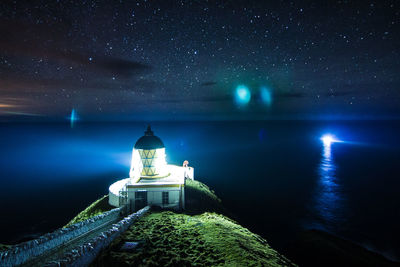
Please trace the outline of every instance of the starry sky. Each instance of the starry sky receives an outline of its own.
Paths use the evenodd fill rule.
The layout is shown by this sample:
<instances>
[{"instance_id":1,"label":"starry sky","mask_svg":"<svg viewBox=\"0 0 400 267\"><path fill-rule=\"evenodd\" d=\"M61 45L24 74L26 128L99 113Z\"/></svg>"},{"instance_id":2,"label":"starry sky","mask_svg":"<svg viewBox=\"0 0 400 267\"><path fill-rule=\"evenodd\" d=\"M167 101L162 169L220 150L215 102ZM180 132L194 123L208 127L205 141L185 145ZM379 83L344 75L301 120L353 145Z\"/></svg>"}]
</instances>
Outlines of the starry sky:
<instances>
[{"instance_id":1,"label":"starry sky","mask_svg":"<svg viewBox=\"0 0 400 267\"><path fill-rule=\"evenodd\" d=\"M78 117L85 120L172 120L176 119L191 120L279 119L384 118L400 117L400 3L396 1L167 1L61 1L0 1L0 118L11 120L24 118L65 119L74 109Z\"/></svg>"}]
</instances>

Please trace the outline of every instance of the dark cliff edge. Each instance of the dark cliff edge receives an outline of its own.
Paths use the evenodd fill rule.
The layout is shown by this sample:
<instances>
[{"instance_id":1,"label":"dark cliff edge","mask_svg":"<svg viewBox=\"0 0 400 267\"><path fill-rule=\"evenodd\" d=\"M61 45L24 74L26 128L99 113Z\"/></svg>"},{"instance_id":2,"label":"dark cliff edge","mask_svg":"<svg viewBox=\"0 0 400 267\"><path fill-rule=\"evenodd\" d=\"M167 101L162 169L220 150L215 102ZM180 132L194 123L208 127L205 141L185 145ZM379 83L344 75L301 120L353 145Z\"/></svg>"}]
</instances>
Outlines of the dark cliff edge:
<instances>
[{"instance_id":1,"label":"dark cliff edge","mask_svg":"<svg viewBox=\"0 0 400 267\"><path fill-rule=\"evenodd\" d=\"M9 249L11 246L11 245L0 244L0 251Z\"/></svg>"},{"instance_id":2,"label":"dark cliff edge","mask_svg":"<svg viewBox=\"0 0 400 267\"><path fill-rule=\"evenodd\" d=\"M367 267L371 266L400 266L400 263L391 261L387 259L383 256L367 249L350 241L320 230L307 230L297 235L284 251L287 256L301 266L363 266Z\"/></svg>"}]
</instances>

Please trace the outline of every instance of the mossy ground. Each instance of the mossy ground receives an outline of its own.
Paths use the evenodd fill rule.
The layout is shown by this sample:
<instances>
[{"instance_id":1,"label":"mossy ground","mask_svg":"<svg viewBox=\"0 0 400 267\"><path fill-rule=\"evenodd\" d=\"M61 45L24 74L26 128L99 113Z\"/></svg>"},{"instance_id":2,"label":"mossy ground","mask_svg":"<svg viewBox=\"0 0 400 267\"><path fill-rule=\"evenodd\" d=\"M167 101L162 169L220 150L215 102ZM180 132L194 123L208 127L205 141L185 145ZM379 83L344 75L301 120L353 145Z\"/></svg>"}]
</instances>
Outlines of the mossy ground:
<instances>
[{"instance_id":1,"label":"mossy ground","mask_svg":"<svg viewBox=\"0 0 400 267\"><path fill-rule=\"evenodd\" d=\"M224 208L220 199L216 196L215 192L206 185L198 181L186 179L185 184L185 214L200 214L207 211L214 212L230 216L229 212Z\"/></svg>"},{"instance_id":2,"label":"mossy ground","mask_svg":"<svg viewBox=\"0 0 400 267\"><path fill-rule=\"evenodd\" d=\"M101 214L114 208L116 208L108 204L108 196L106 195L91 204L91 205L81 212L76 216L66 225L63 227L67 227L71 225L88 219L97 215Z\"/></svg>"},{"instance_id":3,"label":"mossy ground","mask_svg":"<svg viewBox=\"0 0 400 267\"><path fill-rule=\"evenodd\" d=\"M93 264L93 266L208 266L294 266L291 262L271 248L264 239L244 228L225 216L207 212L200 215L194 215L180 214L169 211L155 211L141 218L110 246ZM131 251L120 251L120 247L127 241L145 241L141 248Z\"/></svg>"},{"instance_id":4,"label":"mossy ground","mask_svg":"<svg viewBox=\"0 0 400 267\"><path fill-rule=\"evenodd\" d=\"M144 216L111 244L96 260L92 265L97 266L235 266L293 266L291 262L271 248L264 239L237 224L226 216L233 217L223 206L221 201L209 187L200 182L187 179L185 183L185 198L186 208L184 213L152 209L152 212ZM95 202L75 217L67 226L92 217L113 208L108 203L108 197L106 196ZM128 241L138 241L143 245L133 251L120 251L121 246Z\"/></svg>"},{"instance_id":5,"label":"mossy ground","mask_svg":"<svg viewBox=\"0 0 400 267\"><path fill-rule=\"evenodd\" d=\"M97 266L228 266L293 266L291 262L271 248L264 239L257 235L252 233L224 215L232 216L223 206L221 201L209 187L198 181L186 180L185 188L186 206L184 213L178 213L170 211L153 211L139 220L115 241L111 245L107 250L102 253L92 265ZM132 251L120 251L121 246L128 241L143 243L142 247Z\"/></svg>"}]
</instances>

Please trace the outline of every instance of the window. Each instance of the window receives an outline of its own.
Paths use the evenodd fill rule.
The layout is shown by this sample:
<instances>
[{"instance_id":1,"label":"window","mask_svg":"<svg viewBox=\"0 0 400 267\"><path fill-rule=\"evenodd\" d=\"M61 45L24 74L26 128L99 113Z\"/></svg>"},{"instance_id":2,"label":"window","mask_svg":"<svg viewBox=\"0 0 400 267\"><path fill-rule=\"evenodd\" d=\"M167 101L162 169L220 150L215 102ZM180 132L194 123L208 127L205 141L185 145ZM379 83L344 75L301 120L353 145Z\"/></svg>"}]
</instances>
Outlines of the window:
<instances>
[{"instance_id":1,"label":"window","mask_svg":"<svg viewBox=\"0 0 400 267\"><path fill-rule=\"evenodd\" d=\"M162 203L163 205L168 204L169 204L169 192L162 192Z\"/></svg>"}]
</instances>

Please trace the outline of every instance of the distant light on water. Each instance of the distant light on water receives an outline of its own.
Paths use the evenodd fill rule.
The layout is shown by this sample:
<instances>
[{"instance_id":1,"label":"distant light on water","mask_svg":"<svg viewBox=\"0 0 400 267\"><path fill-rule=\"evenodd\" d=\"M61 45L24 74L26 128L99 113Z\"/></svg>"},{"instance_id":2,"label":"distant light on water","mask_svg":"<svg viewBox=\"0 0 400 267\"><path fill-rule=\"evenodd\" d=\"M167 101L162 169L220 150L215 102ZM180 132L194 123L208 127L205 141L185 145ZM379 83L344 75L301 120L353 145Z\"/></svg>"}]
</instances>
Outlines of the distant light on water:
<instances>
[{"instance_id":1,"label":"distant light on water","mask_svg":"<svg viewBox=\"0 0 400 267\"><path fill-rule=\"evenodd\" d=\"M332 143L343 142L331 134L325 134L320 138L323 144L321 159L318 169L319 176L317 192L315 196L315 208L318 213L319 223L316 222L313 226L315 228L321 228L327 230L333 230L335 226L343 222L344 218L341 217L340 212L343 207L344 196L341 193L341 186L340 179L336 173L336 164L332 152Z\"/></svg>"},{"instance_id":2,"label":"distant light on water","mask_svg":"<svg viewBox=\"0 0 400 267\"><path fill-rule=\"evenodd\" d=\"M236 87L235 94L235 98L236 102L240 105L247 105L250 101L251 97L251 93L248 87L244 85L239 85Z\"/></svg>"},{"instance_id":3,"label":"distant light on water","mask_svg":"<svg viewBox=\"0 0 400 267\"><path fill-rule=\"evenodd\" d=\"M333 143L338 142L343 142L339 140L334 136L330 134L326 134L321 137L321 141L323 142L324 146L329 146Z\"/></svg>"},{"instance_id":4,"label":"distant light on water","mask_svg":"<svg viewBox=\"0 0 400 267\"><path fill-rule=\"evenodd\" d=\"M75 121L79 120L78 119L77 115L75 111L75 109L72 109L70 117L69 117L71 128L75 127L74 126Z\"/></svg>"}]
</instances>

